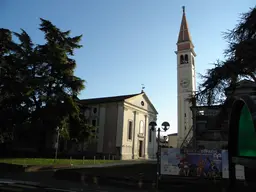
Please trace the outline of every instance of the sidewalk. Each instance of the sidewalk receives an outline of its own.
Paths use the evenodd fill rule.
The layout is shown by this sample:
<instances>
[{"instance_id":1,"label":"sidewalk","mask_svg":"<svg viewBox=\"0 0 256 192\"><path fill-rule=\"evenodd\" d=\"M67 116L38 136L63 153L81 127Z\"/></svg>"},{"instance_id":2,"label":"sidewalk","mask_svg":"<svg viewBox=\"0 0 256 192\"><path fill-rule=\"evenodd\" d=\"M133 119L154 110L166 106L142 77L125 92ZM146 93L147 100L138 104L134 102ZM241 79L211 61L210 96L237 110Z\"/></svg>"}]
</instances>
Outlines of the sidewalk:
<instances>
[{"instance_id":1,"label":"sidewalk","mask_svg":"<svg viewBox=\"0 0 256 192\"><path fill-rule=\"evenodd\" d=\"M103 186L107 185L116 186L114 187L121 186L127 188L134 189L138 189L151 190L155 188L156 184L156 174L157 166L155 161L142 161L128 161L120 163L111 163L111 165L100 165L86 166L75 169L67 169L57 170L54 174L54 178L61 180L63 180L81 183L92 184ZM159 181L159 185L160 189L166 190L171 189L179 191L182 189L193 189L201 191L203 189L210 189L213 191L220 191L226 184L226 182L221 180L216 180L216 181L204 179L197 177L166 176L163 175Z\"/></svg>"}]
</instances>

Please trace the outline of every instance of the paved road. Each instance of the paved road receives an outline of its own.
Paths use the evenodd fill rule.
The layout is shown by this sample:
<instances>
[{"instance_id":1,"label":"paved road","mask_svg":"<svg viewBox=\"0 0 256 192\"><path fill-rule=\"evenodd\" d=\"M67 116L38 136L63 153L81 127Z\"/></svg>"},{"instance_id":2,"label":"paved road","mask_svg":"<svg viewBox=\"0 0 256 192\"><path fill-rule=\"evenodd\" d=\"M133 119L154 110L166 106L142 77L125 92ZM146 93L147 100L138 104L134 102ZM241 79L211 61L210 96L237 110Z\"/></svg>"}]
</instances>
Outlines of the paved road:
<instances>
[{"instance_id":1,"label":"paved road","mask_svg":"<svg viewBox=\"0 0 256 192\"><path fill-rule=\"evenodd\" d=\"M0 182L5 180L8 179L19 181L31 182L27 184L33 185L37 185L46 186L49 188L56 188L65 189L71 191L84 191L88 192L92 191L97 192L121 192L119 191L125 192L132 191L128 189L119 188L104 186L96 186L88 185L76 182L63 181L54 179L53 176L54 172L52 171L45 171L41 172L35 172L15 173L0 173ZM25 187L24 190L28 192L28 188ZM34 191L42 191L38 189L38 190L34 188ZM0 185L0 191L3 186ZM24 191L22 190L18 190L18 189L15 191ZM20 188L20 186L19 186L15 188ZM135 192L137 191L135 190L131 190Z\"/></svg>"},{"instance_id":2,"label":"paved road","mask_svg":"<svg viewBox=\"0 0 256 192\"><path fill-rule=\"evenodd\" d=\"M12 173L8 173L4 172L2 174L0 170L0 182L4 180L15 180L21 182L30 182L30 184L35 185L46 186L52 188L57 188L69 190L74 191L84 191L113 192L118 192L122 191L123 192L134 191L136 192L136 190L132 189L119 188L110 186L95 186L84 184L83 183L59 180L53 178L54 172L56 170L49 170L48 171L32 172ZM150 161L141 160L139 161L129 161L105 164L101 165L86 165L72 166L72 168L78 168L99 167L104 167L117 166L128 165L144 163L155 163L154 159ZM16 192L17 191L23 191L23 188L26 192L30 189L32 189L36 191L41 191L41 190L31 187L33 188L27 188L23 186L16 186L15 189L17 188ZM8 185L1 183L3 184L0 183L0 190L6 188L6 187L13 188L13 186ZM143 190L138 190L141 191Z\"/></svg>"},{"instance_id":3,"label":"paved road","mask_svg":"<svg viewBox=\"0 0 256 192\"><path fill-rule=\"evenodd\" d=\"M130 191L137 192L143 192L143 190L138 190L125 187L123 188L111 186L96 186L83 184L79 182L74 182L59 180L53 178L54 171L44 171L42 172L35 172L13 173L1 173L0 171L0 191L4 191L3 189L9 188L13 189L12 191L24 192L37 191L35 192L46 191L54 191L55 188L61 189L65 189L66 192L73 192L77 191L82 192L132 192ZM159 190L162 191L173 191L186 192L195 191L199 192L212 191L206 187L208 186L194 186L190 185L186 186L182 185L174 185L165 190ZM21 181L31 182L26 184L32 185L32 187L22 186L18 185L19 186L8 186L1 184L1 181L4 181L5 179L9 179ZM49 188L47 189L33 188L33 185L40 185ZM218 189L214 189L215 192L222 192L222 190ZM145 192L149 192L147 189ZM242 190L246 192L248 191Z\"/></svg>"}]
</instances>

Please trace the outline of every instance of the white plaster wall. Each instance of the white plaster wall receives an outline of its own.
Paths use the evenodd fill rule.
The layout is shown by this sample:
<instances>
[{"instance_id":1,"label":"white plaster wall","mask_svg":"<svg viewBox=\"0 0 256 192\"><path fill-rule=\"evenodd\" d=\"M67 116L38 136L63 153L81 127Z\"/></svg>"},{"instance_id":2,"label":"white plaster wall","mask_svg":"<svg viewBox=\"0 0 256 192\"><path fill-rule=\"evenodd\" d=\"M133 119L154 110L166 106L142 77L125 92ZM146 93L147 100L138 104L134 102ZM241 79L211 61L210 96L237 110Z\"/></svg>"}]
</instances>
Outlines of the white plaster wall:
<instances>
[{"instance_id":1,"label":"white plaster wall","mask_svg":"<svg viewBox=\"0 0 256 192\"><path fill-rule=\"evenodd\" d=\"M192 90L196 90L196 71L195 73L196 70L195 69L196 59L193 55L194 54L190 53L190 57L189 58L191 63L193 61L191 61L193 57L194 57L194 65L192 65L192 72L191 70L192 74Z\"/></svg>"},{"instance_id":2,"label":"white plaster wall","mask_svg":"<svg viewBox=\"0 0 256 192\"><path fill-rule=\"evenodd\" d=\"M185 100L189 99L190 93L185 93L187 94L183 94L179 95L178 100L178 147L180 146L182 142L185 138L187 134L191 128L193 124L192 117L192 112L190 108L192 104ZM185 118L185 114L184 116L185 112L186 113L186 117ZM185 130L185 126L186 124L186 128Z\"/></svg>"},{"instance_id":3,"label":"white plaster wall","mask_svg":"<svg viewBox=\"0 0 256 192\"><path fill-rule=\"evenodd\" d=\"M169 135L168 138L168 147L178 148L177 147L177 135Z\"/></svg>"},{"instance_id":4,"label":"white plaster wall","mask_svg":"<svg viewBox=\"0 0 256 192\"><path fill-rule=\"evenodd\" d=\"M103 149L104 135L105 119L105 114L106 110L105 105L101 105L99 108L99 125L98 129L99 129L98 137L97 152L101 153L102 151L103 153Z\"/></svg>"},{"instance_id":5,"label":"white plaster wall","mask_svg":"<svg viewBox=\"0 0 256 192\"><path fill-rule=\"evenodd\" d=\"M190 109L191 104L187 101L186 101L190 96L196 89L195 80L195 62L193 67L192 63L191 65L193 55L191 51L181 51L183 52L178 52L177 57L177 74L178 72L177 79L177 84L178 82L177 89L177 93L178 91L177 97L178 105L177 103L178 118L177 116L178 128L178 138L177 145L179 148L185 138L193 123L192 118L192 113ZM180 81L184 78L188 78L190 81L189 87L187 89L183 89L180 85ZM180 56L181 54L185 55L186 54L188 55L189 59L189 64L180 64ZM186 130L185 127L185 121L186 123ZM186 112L186 118L184 115Z\"/></svg>"},{"instance_id":6,"label":"white plaster wall","mask_svg":"<svg viewBox=\"0 0 256 192\"><path fill-rule=\"evenodd\" d=\"M135 128L135 132L133 140L134 138L134 159L138 159L138 146L139 140L138 142L139 127L139 123L141 119L140 118L140 113L139 115L138 111L136 111L136 115Z\"/></svg>"},{"instance_id":7,"label":"white plaster wall","mask_svg":"<svg viewBox=\"0 0 256 192\"><path fill-rule=\"evenodd\" d=\"M184 101L183 103L184 98L179 95L178 96L177 98L178 102L178 113L177 118L178 122L177 120L178 124L178 146L180 146L184 136L184 132L183 125L184 119L183 121L184 117L183 118L184 111L183 113L184 105Z\"/></svg>"},{"instance_id":8,"label":"white plaster wall","mask_svg":"<svg viewBox=\"0 0 256 192\"><path fill-rule=\"evenodd\" d=\"M157 158L156 157L157 147L156 136L156 132L152 132L152 139L150 143L148 139L148 157L148 158L153 159ZM157 119L156 115L149 115L148 118L148 124L153 121L155 121L156 123ZM150 127L148 125L148 138L149 138Z\"/></svg>"},{"instance_id":9,"label":"white plaster wall","mask_svg":"<svg viewBox=\"0 0 256 192\"><path fill-rule=\"evenodd\" d=\"M135 149L135 157L136 159L139 158L139 140L142 140L143 141L143 145L142 148L144 148L145 140L145 115L147 115L147 113L143 112L137 112L136 130L135 139L135 144L136 142ZM140 133L140 123L142 120L144 124L143 131L143 136L144 136L143 138L138 136ZM144 152L144 149L141 151ZM144 155L145 154L143 154L142 159Z\"/></svg>"},{"instance_id":10,"label":"white plaster wall","mask_svg":"<svg viewBox=\"0 0 256 192\"><path fill-rule=\"evenodd\" d=\"M150 121L156 120L156 115L147 113L147 111L145 110L140 110L137 108L130 105L126 104L124 108L123 123L122 145L122 159L132 159L133 157L133 145L134 147L134 159L138 159L139 157L139 140L143 140L144 155L144 159L149 157L153 159L154 153L156 153L157 146L156 141L156 135L154 132L152 135L152 142L149 143L149 127L148 125ZM130 120L133 122L133 131L132 136L133 136L132 140L128 140L128 124ZM140 125L140 121L144 121L144 138L138 137ZM136 117L134 117L134 112L136 112ZM135 125L135 131L134 128L134 123ZM134 138L134 143L133 141Z\"/></svg>"},{"instance_id":11,"label":"white plaster wall","mask_svg":"<svg viewBox=\"0 0 256 192\"><path fill-rule=\"evenodd\" d=\"M149 112L150 112L154 113L154 109L152 107L150 103L149 104L145 96L143 95L145 94L141 94L137 96L136 96L126 100L126 101L132 105L134 105L136 108L136 106ZM144 103L144 105L141 104L142 100ZM145 112L144 110L143 112Z\"/></svg>"},{"instance_id":12,"label":"white plaster wall","mask_svg":"<svg viewBox=\"0 0 256 192\"><path fill-rule=\"evenodd\" d=\"M148 114L144 115L144 120L145 118L144 123L145 128L144 126L145 143L144 149L145 155L145 159L148 159L148 149L149 135L149 131L148 133L149 127L149 121Z\"/></svg>"},{"instance_id":13,"label":"white plaster wall","mask_svg":"<svg viewBox=\"0 0 256 192\"><path fill-rule=\"evenodd\" d=\"M127 108L128 107L124 107L123 124L122 144L121 149L122 159L132 159L132 150L133 142L132 140L128 140L128 123L130 119L133 123L134 126L134 114L132 110ZM133 133L132 134L133 136Z\"/></svg>"},{"instance_id":14,"label":"white plaster wall","mask_svg":"<svg viewBox=\"0 0 256 192\"><path fill-rule=\"evenodd\" d=\"M116 141L116 146L119 147L123 146L122 145L123 136L122 138L123 132L123 126L124 112L124 108L123 103L119 103L118 106L118 110L117 125Z\"/></svg>"}]
</instances>

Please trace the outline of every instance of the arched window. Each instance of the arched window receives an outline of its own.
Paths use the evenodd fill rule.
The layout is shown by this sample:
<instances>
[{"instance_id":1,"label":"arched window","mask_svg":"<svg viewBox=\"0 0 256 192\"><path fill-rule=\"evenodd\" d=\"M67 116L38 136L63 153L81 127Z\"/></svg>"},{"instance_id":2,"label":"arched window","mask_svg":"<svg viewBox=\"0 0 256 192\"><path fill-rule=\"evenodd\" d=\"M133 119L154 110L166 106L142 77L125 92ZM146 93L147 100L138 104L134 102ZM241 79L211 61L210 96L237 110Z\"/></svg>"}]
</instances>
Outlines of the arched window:
<instances>
[{"instance_id":1,"label":"arched window","mask_svg":"<svg viewBox=\"0 0 256 192\"><path fill-rule=\"evenodd\" d=\"M182 55L180 55L180 64L184 64L184 56Z\"/></svg>"},{"instance_id":2,"label":"arched window","mask_svg":"<svg viewBox=\"0 0 256 192\"><path fill-rule=\"evenodd\" d=\"M186 53L185 58L185 62L183 63L188 63L188 55Z\"/></svg>"}]
</instances>

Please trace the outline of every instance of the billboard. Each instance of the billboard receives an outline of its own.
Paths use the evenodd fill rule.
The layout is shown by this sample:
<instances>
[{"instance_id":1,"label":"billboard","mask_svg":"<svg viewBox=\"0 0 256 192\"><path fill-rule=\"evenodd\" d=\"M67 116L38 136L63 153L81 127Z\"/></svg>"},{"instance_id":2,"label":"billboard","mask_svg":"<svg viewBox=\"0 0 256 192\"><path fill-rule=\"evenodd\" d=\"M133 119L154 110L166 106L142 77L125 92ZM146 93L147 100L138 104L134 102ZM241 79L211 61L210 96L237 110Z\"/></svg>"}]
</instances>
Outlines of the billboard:
<instances>
[{"instance_id":1,"label":"billboard","mask_svg":"<svg viewBox=\"0 0 256 192\"><path fill-rule=\"evenodd\" d=\"M182 150L175 148L161 148L161 175L175 175L189 177L193 177L216 178L229 178L228 157L228 150L206 150L208 149L200 150ZM244 167L240 165L236 165L236 178L239 179L244 180Z\"/></svg>"},{"instance_id":2,"label":"billboard","mask_svg":"<svg viewBox=\"0 0 256 192\"><path fill-rule=\"evenodd\" d=\"M161 174L168 175L179 175L179 168L178 166L180 161L178 160L180 159L176 158L180 156L180 149L174 148L162 148L161 151Z\"/></svg>"},{"instance_id":3,"label":"billboard","mask_svg":"<svg viewBox=\"0 0 256 192\"><path fill-rule=\"evenodd\" d=\"M221 177L222 165L222 158L221 151L215 150L201 150L197 151L184 151L182 152L186 158L186 161L188 165L187 169L185 166L184 170L185 169L182 174L184 176L191 176L206 177L210 178L215 177Z\"/></svg>"},{"instance_id":4,"label":"billboard","mask_svg":"<svg viewBox=\"0 0 256 192\"><path fill-rule=\"evenodd\" d=\"M222 169L222 155L221 151L217 150L196 150L198 151L190 150L182 150L175 148L162 148L161 151L161 174L166 175L175 175L191 177L197 177L195 176L202 177L221 177Z\"/></svg>"}]
</instances>

